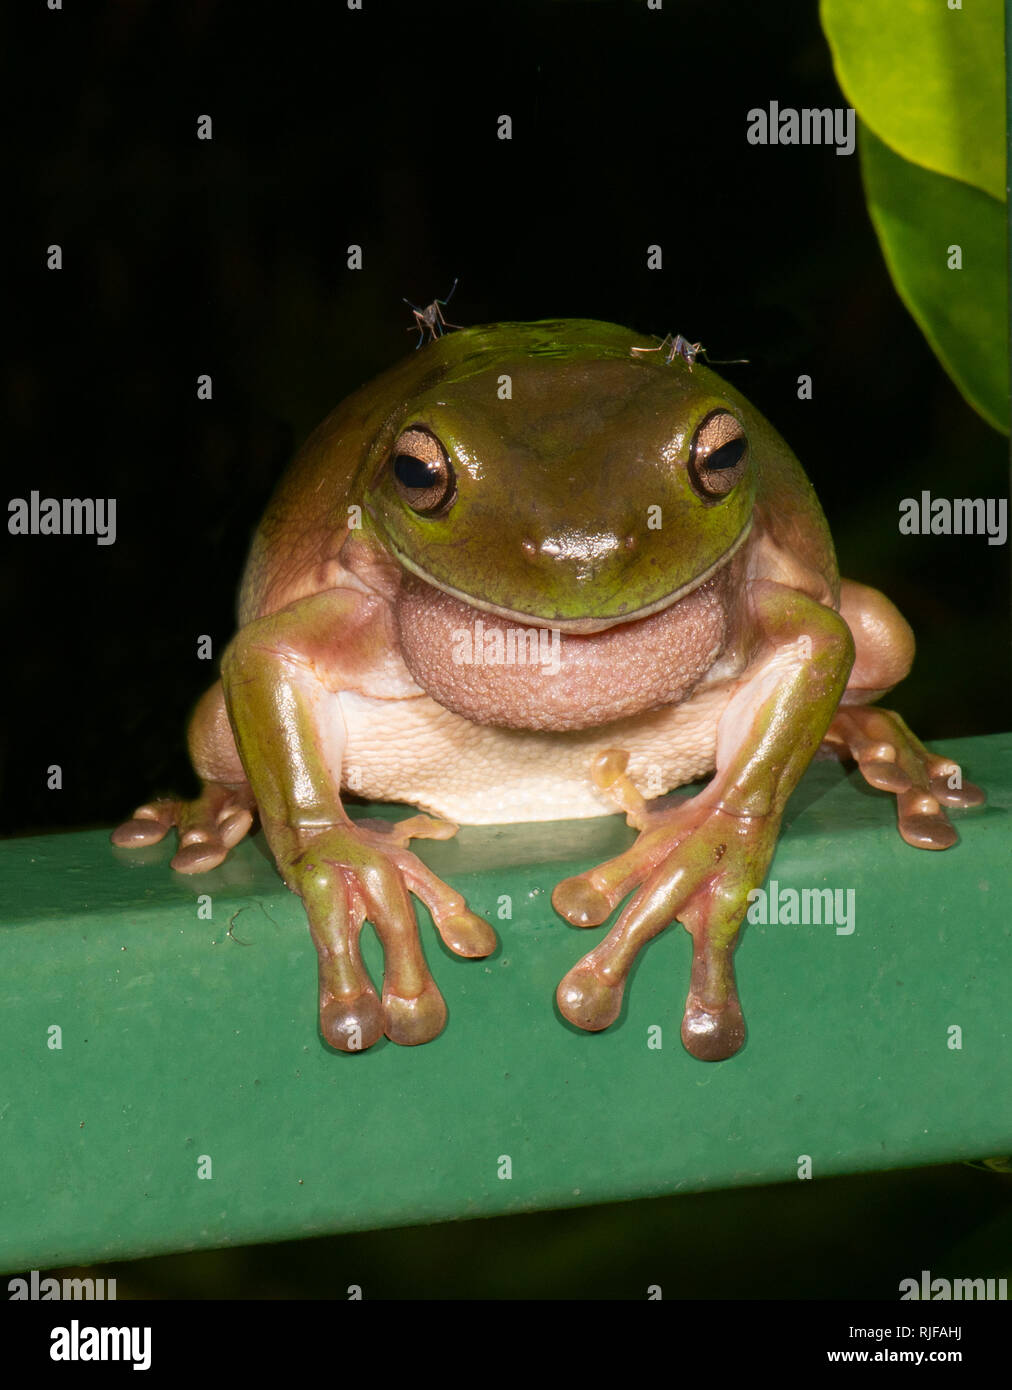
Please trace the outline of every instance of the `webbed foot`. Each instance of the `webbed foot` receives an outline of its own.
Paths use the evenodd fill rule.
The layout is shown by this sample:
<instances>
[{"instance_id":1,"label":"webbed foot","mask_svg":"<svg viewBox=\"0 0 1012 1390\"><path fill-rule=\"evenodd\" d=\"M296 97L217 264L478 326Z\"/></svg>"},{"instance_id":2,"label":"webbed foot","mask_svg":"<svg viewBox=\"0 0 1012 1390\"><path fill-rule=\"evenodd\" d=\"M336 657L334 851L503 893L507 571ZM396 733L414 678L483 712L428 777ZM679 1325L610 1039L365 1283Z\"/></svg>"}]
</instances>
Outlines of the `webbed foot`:
<instances>
[{"instance_id":1,"label":"webbed foot","mask_svg":"<svg viewBox=\"0 0 1012 1390\"><path fill-rule=\"evenodd\" d=\"M898 827L901 837L912 847L935 850L947 849L958 840L958 833L941 807L969 808L986 802L985 793L972 783L963 781L960 768L949 758L928 752L897 713L869 705L844 705L837 711L823 739L840 757L853 757L866 781L875 788L896 794Z\"/></svg>"},{"instance_id":2,"label":"webbed foot","mask_svg":"<svg viewBox=\"0 0 1012 1390\"><path fill-rule=\"evenodd\" d=\"M356 1052L370 1047L384 1034L399 1045L413 1046L432 1040L443 1030L447 1015L446 1006L425 961L409 890L425 903L446 946L458 956L473 958L491 954L498 939L489 924L468 909L464 899L434 874L406 847L411 837L448 838L457 827L421 814L395 824L380 821L344 822L316 830L282 831L274 847L286 884L303 898L319 963L319 1014L322 1037L339 1051ZM375 927L385 958L383 993L379 999L358 950L361 929L367 918Z\"/></svg>"},{"instance_id":3,"label":"webbed foot","mask_svg":"<svg viewBox=\"0 0 1012 1390\"><path fill-rule=\"evenodd\" d=\"M171 862L171 868L183 873L200 873L215 868L223 862L230 850L244 838L252 826L255 801L247 783L233 787L209 782L196 800L163 798L144 804L111 834L112 843L121 848L132 849L159 843L174 826L178 829L179 847Z\"/></svg>"},{"instance_id":4,"label":"webbed foot","mask_svg":"<svg viewBox=\"0 0 1012 1390\"><path fill-rule=\"evenodd\" d=\"M677 918L692 935L694 944L691 980L681 1028L682 1041L689 1052L701 1060L724 1060L738 1051L744 1042L745 1027L734 978L733 950L751 889L763 881L775 845L779 816L737 816L722 809L709 787L692 799L655 811L649 809L625 772L627 755L617 749L598 756L591 770L595 783L619 804L640 834L634 846L616 858L558 884L551 900L562 916L576 926L598 926L633 888L638 889L605 939L568 972L556 991L560 1012L572 1023L591 1032L607 1028L619 1014L627 975L639 950Z\"/></svg>"}]
</instances>

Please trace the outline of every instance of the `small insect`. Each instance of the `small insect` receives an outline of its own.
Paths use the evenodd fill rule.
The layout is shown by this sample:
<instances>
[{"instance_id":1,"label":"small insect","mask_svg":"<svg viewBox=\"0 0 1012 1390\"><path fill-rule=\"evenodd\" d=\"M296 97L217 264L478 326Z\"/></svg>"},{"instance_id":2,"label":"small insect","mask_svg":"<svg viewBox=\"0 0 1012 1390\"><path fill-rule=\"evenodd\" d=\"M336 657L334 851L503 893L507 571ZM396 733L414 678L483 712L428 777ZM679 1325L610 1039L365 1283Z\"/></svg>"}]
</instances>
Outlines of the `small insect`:
<instances>
[{"instance_id":1,"label":"small insect","mask_svg":"<svg viewBox=\"0 0 1012 1390\"><path fill-rule=\"evenodd\" d=\"M676 356L682 357L691 369L698 357L702 357L712 365L748 364L748 359L711 359L701 343L691 343L680 334L674 335L668 333L658 346L653 348L634 347L629 350L634 354L668 350L665 361L669 366Z\"/></svg>"},{"instance_id":2,"label":"small insect","mask_svg":"<svg viewBox=\"0 0 1012 1390\"><path fill-rule=\"evenodd\" d=\"M449 328L459 328L463 326L453 324L446 320L441 309L448 304L457 286L456 278L450 291L445 299L436 299L426 307L420 309L405 298L404 302L412 308L416 326L420 332L416 350L421 347L427 330L432 342L443 335L443 330Z\"/></svg>"}]
</instances>

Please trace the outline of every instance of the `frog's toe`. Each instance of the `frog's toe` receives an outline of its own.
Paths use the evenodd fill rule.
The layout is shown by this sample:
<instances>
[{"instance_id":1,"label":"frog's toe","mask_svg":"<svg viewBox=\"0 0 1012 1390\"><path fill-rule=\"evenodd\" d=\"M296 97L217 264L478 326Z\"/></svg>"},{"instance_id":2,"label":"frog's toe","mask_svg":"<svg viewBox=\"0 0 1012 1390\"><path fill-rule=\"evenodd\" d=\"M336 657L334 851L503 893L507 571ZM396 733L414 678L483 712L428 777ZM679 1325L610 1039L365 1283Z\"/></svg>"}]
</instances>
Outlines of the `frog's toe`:
<instances>
[{"instance_id":1,"label":"frog's toe","mask_svg":"<svg viewBox=\"0 0 1012 1390\"><path fill-rule=\"evenodd\" d=\"M958 839L958 835L934 796L919 789L915 789L898 797L897 814L899 831L904 841L913 847L934 850L941 850L951 847Z\"/></svg>"},{"instance_id":2,"label":"frog's toe","mask_svg":"<svg viewBox=\"0 0 1012 1390\"><path fill-rule=\"evenodd\" d=\"M384 1033L384 1009L372 985L368 983L360 992L351 996L334 996L321 990L320 1011L320 1030L324 1039L331 1047L346 1053L362 1051L374 1045Z\"/></svg>"},{"instance_id":3,"label":"frog's toe","mask_svg":"<svg viewBox=\"0 0 1012 1390\"><path fill-rule=\"evenodd\" d=\"M613 906L607 895L591 883L586 875L580 875L562 881L556 885L552 895L552 903L557 912L573 925L583 927L601 925L611 913Z\"/></svg>"},{"instance_id":4,"label":"frog's toe","mask_svg":"<svg viewBox=\"0 0 1012 1390\"><path fill-rule=\"evenodd\" d=\"M252 827L253 816L250 810L245 808L240 808L228 814L219 821L218 832L222 842L228 850L232 848L243 839Z\"/></svg>"},{"instance_id":5,"label":"frog's toe","mask_svg":"<svg viewBox=\"0 0 1012 1390\"><path fill-rule=\"evenodd\" d=\"M430 978L419 994L412 998L397 994L388 989L384 991L383 1005L385 1018L384 1032L392 1041L403 1046L416 1046L430 1041L440 1034L445 1026L447 1018L446 1004L434 982Z\"/></svg>"},{"instance_id":6,"label":"frog's toe","mask_svg":"<svg viewBox=\"0 0 1012 1390\"><path fill-rule=\"evenodd\" d=\"M632 888L643 883L656 868L663 851L657 844L657 835L653 837L651 846L644 848L642 842L646 837L641 835L637 843L628 850L592 869L559 882L553 891L552 902L556 910L574 926L585 927L601 925Z\"/></svg>"},{"instance_id":7,"label":"frog's toe","mask_svg":"<svg viewBox=\"0 0 1012 1390\"><path fill-rule=\"evenodd\" d=\"M745 1023L736 993L728 998L718 1011L709 1010L695 995L689 994L681 1028L682 1043L692 1056L704 1061L723 1061L740 1051L745 1039Z\"/></svg>"},{"instance_id":8,"label":"frog's toe","mask_svg":"<svg viewBox=\"0 0 1012 1390\"><path fill-rule=\"evenodd\" d=\"M437 876L409 850L400 850L390 855L408 887L427 907L445 945L457 955L466 958L482 958L492 953L497 945L497 934L484 919L469 910L463 897Z\"/></svg>"},{"instance_id":9,"label":"frog's toe","mask_svg":"<svg viewBox=\"0 0 1012 1390\"><path fill-rule=\"evenodd\" d=\"M229 852L247 833L251 827L253 818L250 810L244 807L235 807L230 803L208 807L202 798L196 802L184 805L179 815L179 848L171 861L171 866L175 871L187 874L205 872L221 864Z\"/></svg>"},{"instance_id":10,"label":"frog's toe","mask_svg":"<svg viewBox=\"0 0 1012 1390\"><path fill-rule=\"evenodd\" d=\"M587 1031L600 1031L610 1026L620 1014L625 980L611 983L602 980L585 958L569 971L557 987L556 998L560 1012L570 1023Z\"/></svg>"},{"instance_id":11,"label":"frog's toe","mask_svg":"<svg viewBox=\"0 0 1012 1390\"><path fill-rule=\"evenodd\" d=\"M209 839L190 842L178 850L170 862L170 866L174 871L185 874L203 873L219 866L227 856L229 850L216 839Z\"/></svg>"},{"instance_id":12,"label":"frog's toe","mask_svg":"<svg viewBox=\"0 0 1012 1390\"><path fill-rule=\"evenodd\" d=\"M173 799L160 799L137 808L130 819L123 823L112 832L110 838L113 844L121 848L138 848L160 842L176 823L179 803Z\"/></svg>"},{"instance_id":13,"label":"frog's toe","mask_svg":"<svg viewBox=\"0 0 1012 1390\"><path fill-rule=\"evenodd\" d=\"M929 782L931 793L941 804L962 809L966 809L984 804L987 796L981 788L970 782L960 782L958 775L958 768L953 764L949 763L934 772ZM952 785L953 781L957 781L957 785Z\"/></svg>"},{"instance_id":14,"label":"frog's toe","mask_svg":"<svg viewBox=\"0 0 1012 1390\"><path fill-rule=\"evenodd\" d=\"M443 918L439 925L439 931L447 947L459 956L466 958L484 958L495 950L497 939L495 932L484 919L469 911L465 911Z\"/></svg>"},{"instance_id":15,"label":"frog's toe","mask_svg":"<svg viewBox=\"0 0 1012 1390\"><path fill-rule=\"evenodd\" d=\"M860 770L866 781L875 788L897 795L908 790L911 786L910 776L895 762L884 757L868 758L860 763Z\"/></svg>"}]
</instances>

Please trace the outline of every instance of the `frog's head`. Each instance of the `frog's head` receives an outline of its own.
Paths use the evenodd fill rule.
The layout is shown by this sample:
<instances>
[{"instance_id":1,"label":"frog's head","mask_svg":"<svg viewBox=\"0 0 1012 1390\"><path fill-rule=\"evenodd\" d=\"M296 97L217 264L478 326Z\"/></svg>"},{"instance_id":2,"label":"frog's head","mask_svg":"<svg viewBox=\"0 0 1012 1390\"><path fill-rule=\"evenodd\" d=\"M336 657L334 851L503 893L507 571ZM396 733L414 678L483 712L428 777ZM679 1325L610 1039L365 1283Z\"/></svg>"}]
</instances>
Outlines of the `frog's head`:
<instances>
[{"instance_id":1,"label":"frog's head","mask_svg":"<svg viewBox=\"0 0 1012 1390\"><path fill-rule=\"evenodd\" d=\"M399 564L429 584L479 609L522 622L586 634L658 612L691 592L728 561L749 534L756 491L756 468L749 442L747 407L713 372L677 357L669 363L653 341L613 325L588 320L480 326L446 335L388 375L397 407L386 415L365 461L361 493L370 528Z\"/></svg>"}]
</instances>

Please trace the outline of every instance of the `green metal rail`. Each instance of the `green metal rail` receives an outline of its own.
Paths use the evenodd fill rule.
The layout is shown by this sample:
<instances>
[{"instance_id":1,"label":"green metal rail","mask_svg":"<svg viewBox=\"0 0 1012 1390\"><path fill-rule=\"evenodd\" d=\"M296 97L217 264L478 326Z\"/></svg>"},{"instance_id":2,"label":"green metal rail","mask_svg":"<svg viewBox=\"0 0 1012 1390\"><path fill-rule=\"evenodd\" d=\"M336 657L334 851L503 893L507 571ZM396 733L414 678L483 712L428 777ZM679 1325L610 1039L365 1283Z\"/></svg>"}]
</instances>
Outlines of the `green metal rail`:
<instances>
[{"instance_id":1,"label":"green metal rail","mask_svg":"<svg viewBox=\"0 0 1012 1390\"><path fill-rule=\"evenodd\" d=\"M420 905L426 953L451 1012L447 1029L433 1044L406 1050L384 1041L360 1056L331 1053L316 1033L316 962L300 901L284 889L258 835L212 874L189 879L169 871L170 845L132 853L113 850L104 831L0 843L2 1002L0 1021L0 1268L14 1270L798 1178L807 1155L813 1177L1007 1154L1012 1148L1009 1047L1012 735L947 742L943 750L989 793L987 807L954 815L962 841L944 854L911 850L897 836L892 801L830 762L812 766L794 797L770 876L783 889L853 889L854 932L827 925L747 925L736 958L749 1036L742 1053L721 1065L696 1062L680 1046L679 1026L690 966L690 937L677 925L655 941L637 963L619 1022L605 1034L585 1035L562 1022L553 1004L557 980L605 932L572 929L550 907L553 884L632 842L623 819L464 829L453 842L414 842L419 853L497 927L502 945L488 961L460 961L443 948ZM369 927L363 952L377 982L382 958ZM367 814L399 817L403 809L377 806ZM200 915L199 896L210 895L210 921ZM513 917L498 917L505 894Z\"/></svg>"}]
</instances>

